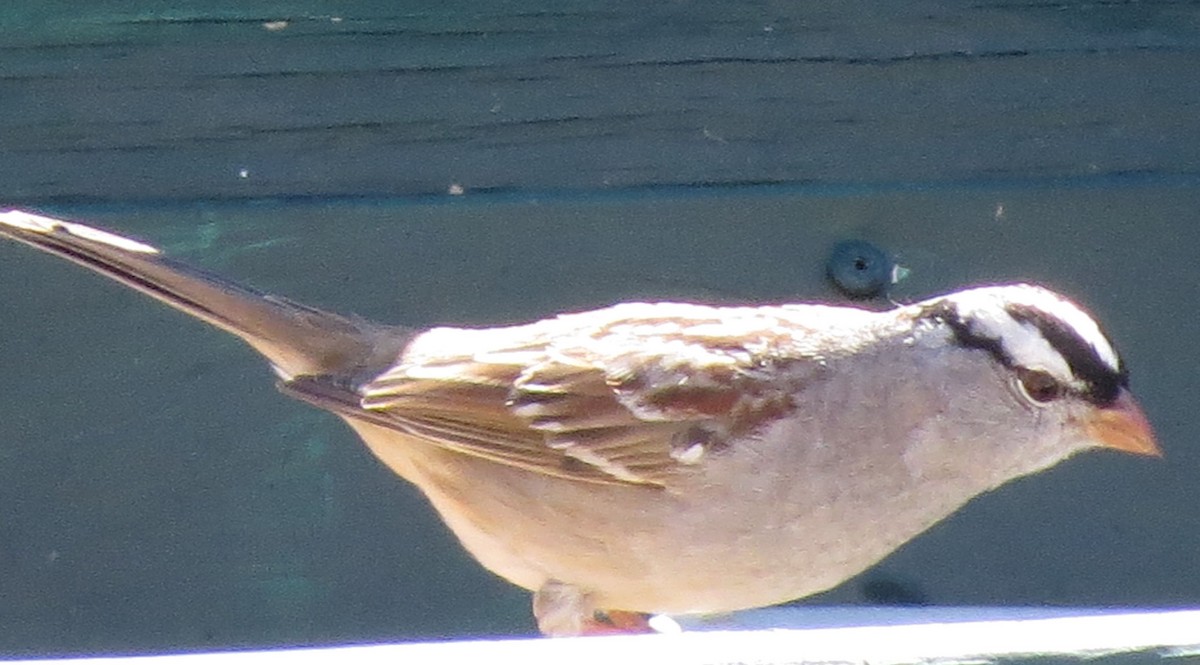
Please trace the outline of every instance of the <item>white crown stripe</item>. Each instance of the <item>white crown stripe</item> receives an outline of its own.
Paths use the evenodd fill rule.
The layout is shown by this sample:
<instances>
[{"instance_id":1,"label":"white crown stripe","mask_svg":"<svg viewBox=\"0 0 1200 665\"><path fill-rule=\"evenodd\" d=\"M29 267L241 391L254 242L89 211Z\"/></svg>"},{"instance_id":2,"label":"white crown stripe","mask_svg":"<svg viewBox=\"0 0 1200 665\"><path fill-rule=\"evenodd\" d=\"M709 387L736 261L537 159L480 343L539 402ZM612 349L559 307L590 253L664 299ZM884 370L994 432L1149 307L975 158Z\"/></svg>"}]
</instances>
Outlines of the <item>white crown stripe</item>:
<instances>
[{"instance_id":1,"label":"white crown stripe","mask_svg":"<svg viewBox=\"0 0 1200 665\"><path fill-rule=\"evenodd\" d=\"M1021 284L1020 291L1008 286L1002 290L988 287L963 292L953 297L958 310L975 334L998 341L1005 352L1016 364L1026 367L1044 369L1061 380L1068 381L1075 378L1066 359L1046 338L1034 324L1016 319L1006 311L1005 305L1018 304L1038 310L1060 321L1077 335L1093 352L1098 360L1114 373L1120 373L1120 362L1116 352L1093 319L1075 304L1045 289Z\"/></svg>"}]
</instances>

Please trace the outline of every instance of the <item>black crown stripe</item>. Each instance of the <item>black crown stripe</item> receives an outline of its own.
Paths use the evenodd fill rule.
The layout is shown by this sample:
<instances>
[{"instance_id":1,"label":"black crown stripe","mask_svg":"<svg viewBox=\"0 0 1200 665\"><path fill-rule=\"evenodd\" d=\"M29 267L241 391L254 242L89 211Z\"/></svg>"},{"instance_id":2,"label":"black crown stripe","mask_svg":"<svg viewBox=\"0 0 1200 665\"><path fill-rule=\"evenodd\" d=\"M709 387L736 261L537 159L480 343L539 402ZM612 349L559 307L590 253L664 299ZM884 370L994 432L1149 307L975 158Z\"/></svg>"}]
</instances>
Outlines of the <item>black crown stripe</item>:
<instances>
[{"instance_id":1,"label":"black crown stripe","mask_svg":"<svg viewBox=\"0 0 1200 665\"><path fill-rule=\"evenodd\" d=\"M1101 358L1094 348L1069 325L1039 309L1023 305L1012 304L1006 307L1006 311L1015 321L1032 324L1039 331L1054 350L1061 354L1074 376L1086 386L1080 397L1099 405L1106 405L1116 399L1122 387L1128 387L1128 374L1123 362L1119 363L1121 370L1116 372ZM952 331L955 343L965 348L979 349L987 352L1004 367L1014 368L1016 363L999 339L982 334L972 329L970 322L963 317L954 303L946 299L931 305L922 313L922 317L941 322Z\"/></svg>"},{"instance_id":2,"label":"black crown stripe","mask_svg":"<svg viewBox=\"0 0 1200 665\"><path fill-rule=\"evenodd\" d=\"M1089 386L1089 398L1098 403L1109 403L1116 398L1121 388L1128 386L1128 373L1123 364L1118 358L1118 369L1112 368L1098 353L1095 348L1074 329L1059 319L1037 308L1019 304L1011 304L1006 307L1006 312L1017 321L1033 324L1055 350L1061 354L1075 376Z\"/></svg>"}]
</instances>

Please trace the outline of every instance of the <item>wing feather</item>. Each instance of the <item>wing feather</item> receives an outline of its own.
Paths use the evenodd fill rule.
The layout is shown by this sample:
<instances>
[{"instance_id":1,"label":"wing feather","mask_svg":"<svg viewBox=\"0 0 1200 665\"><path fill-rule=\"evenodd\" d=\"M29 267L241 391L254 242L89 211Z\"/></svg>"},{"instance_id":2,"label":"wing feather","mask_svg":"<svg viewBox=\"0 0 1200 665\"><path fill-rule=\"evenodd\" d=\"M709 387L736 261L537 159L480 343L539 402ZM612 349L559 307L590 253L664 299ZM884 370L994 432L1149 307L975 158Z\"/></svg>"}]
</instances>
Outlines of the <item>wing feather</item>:
<instances>
[{"instance_id":1,"label":"wing feather","mask_svg":"<svg viewBox=\"0 0 1200 665\"><path fill-rule=\"evenodd\" d=\"M822 371L806 326L800 326L794 307L725 308L671 304L627 304L593 312L567 315L524 326L476 330L437 328L416 337L395 365L358 388L363 409L388 420L396 428L454 450L548 474L593 481L669 486L674 478L696 470L708 452L718 452L734 438L748 435L770 419L784 416L795 407L794 395Z\"/></svg>"}]
</instances>

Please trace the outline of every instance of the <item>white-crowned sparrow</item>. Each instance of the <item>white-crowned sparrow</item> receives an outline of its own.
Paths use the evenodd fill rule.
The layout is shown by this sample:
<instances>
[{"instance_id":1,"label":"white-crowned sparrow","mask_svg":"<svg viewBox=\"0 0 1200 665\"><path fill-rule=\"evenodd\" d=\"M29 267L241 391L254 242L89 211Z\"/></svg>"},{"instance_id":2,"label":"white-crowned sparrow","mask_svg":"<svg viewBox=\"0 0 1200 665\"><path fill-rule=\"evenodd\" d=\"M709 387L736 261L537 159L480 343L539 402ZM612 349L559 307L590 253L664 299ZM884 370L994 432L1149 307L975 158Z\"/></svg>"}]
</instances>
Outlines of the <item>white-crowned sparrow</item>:
<instances>
[{"instance_id":1,"label":"white-crowned sparrow","mask_svg":"<svg viewBox=\"0 0 1200 665\"><path fill-rule=\"evenodd\" d=\"M146 244L82 225L11 210L0 214L0 233L93 269L242 338L270 361L286 394L340 415L386 465L421 489L462 543L486 568L534 593L534 610L544 633L563 634L638 627L637 614L722 612L776 603L822 591L861 571L983 492L1095 446L1157 456L1152 429L1128 391L1127 373L1113 347L1090 316L1062 296L1029 284L973 288L883 312L819 305L724 307L670 303L628 303L517 326L482 329L440 328L418 331L339 316L246 288L172 261Z\"/></svg>"}]
</instances>

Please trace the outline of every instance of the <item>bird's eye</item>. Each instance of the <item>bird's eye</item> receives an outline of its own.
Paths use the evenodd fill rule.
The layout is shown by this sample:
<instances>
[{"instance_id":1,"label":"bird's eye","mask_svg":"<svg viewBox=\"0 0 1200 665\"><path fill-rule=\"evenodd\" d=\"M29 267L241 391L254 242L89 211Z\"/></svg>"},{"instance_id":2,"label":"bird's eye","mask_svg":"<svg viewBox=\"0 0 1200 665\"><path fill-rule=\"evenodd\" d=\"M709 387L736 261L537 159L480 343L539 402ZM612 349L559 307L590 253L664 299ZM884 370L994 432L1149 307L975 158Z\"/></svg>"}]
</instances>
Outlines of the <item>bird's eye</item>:
<instances>
[{"instance_id":1,"label":"bird's eye","mask_svg":"<svg viewBox=\"0 0 1200 665\"><path fill-rule=\"evenodd\" d=\"M1060 397L1063 392L1062 385L1052 376L1043 370L1019 369L1017 377L1017 382L1022 394L1035 404L1044 405Z\"/></svg>"}]
</instances>

